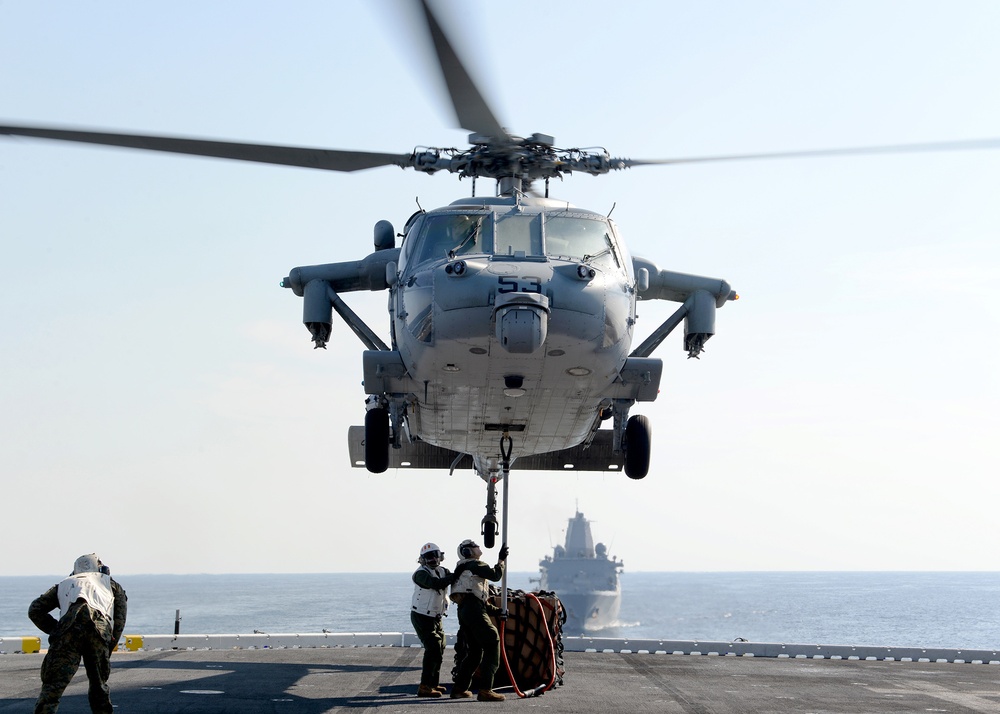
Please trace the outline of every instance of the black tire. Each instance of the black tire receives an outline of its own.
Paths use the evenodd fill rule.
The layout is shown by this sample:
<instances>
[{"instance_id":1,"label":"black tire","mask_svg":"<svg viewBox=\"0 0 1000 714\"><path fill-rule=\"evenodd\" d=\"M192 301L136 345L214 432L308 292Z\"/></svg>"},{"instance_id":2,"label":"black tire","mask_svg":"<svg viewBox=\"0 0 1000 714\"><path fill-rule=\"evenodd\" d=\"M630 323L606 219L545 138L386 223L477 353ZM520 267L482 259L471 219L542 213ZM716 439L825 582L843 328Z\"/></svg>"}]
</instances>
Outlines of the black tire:
<instances>
[{"instance_id":1,"label":"black tire","mask_svg":"<svg viewBox=\"0 0 1000 714\"><path fill-rule=\"evenodd\" d=\"M636 415L629 418L626 424L624 439L624 450L625 454L624 467L627 476L632 479L642 479L647 475L650 461L651 445L651 426L648 418L642 415Z\"/></svg>"},{"instance_id":2,"label":"black tire","mask_svg":"<svg viewBox=\"0 0 1000 714\"><path fill-rule=\"evenodd\" d=\"M376 408L367 411L365 417L365 462L367 470L372 473L381 473L387 470L389 463L389 415L387 410L383 408Z\"/></svg>"},{"instance_id":3,"label":"black tire","mask_svg":"<svg viewBox=\"0 0 1000 714\"><path fill-rule=\"evenodd\" d=\"M484 547L487 549L491 549L495 546L496 532L496 524L491 522L484 523L483 535Z\"/></svg>"}]
</instances>

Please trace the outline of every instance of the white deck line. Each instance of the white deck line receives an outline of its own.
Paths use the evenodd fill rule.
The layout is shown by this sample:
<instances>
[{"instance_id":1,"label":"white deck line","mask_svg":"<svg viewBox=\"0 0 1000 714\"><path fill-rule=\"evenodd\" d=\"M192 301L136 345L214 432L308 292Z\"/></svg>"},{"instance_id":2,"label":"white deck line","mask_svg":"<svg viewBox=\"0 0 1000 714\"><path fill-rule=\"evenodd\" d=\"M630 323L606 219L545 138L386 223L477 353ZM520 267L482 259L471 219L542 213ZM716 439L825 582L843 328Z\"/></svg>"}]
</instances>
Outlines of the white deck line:
<instances>
[{"instance_id":1,"label":"white deck line","mask_svg":"<svg viewBox=\"0 0 1000 714\"><path fill-rule=\"evenodd\" d=\"M604 653L628 653L811 659L872 660L912 662L944 662L1000 665L1000 650L848 645L706 641L655 639L629 639L586 637L564 637L562 641L565 651ZM369 647L421 647L416 634L396 632L362 632L358 633L279 633L180 635L125 635L120 647L124 650L213 649L271 649ZM25 637L1 637L0 654L21 652ZM448 635L448 645L454 645L454 635Z\"/></svg>"}]
</instances>

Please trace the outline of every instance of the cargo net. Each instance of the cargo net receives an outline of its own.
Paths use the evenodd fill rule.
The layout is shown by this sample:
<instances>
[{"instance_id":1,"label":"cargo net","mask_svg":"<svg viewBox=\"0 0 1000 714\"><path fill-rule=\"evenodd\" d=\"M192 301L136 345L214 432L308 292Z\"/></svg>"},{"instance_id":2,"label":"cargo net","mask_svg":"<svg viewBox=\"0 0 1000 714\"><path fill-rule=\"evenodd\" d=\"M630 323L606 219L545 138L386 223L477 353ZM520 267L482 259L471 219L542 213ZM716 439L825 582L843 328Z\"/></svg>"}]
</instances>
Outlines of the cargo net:
<instances>
[{"instance_id":1,"label":"cargo net","mask_svg":"<svg viewBox=\"0 0 1000 714\"><path fill-rule=\"evenodd\" d=\"M565 610L555 593L543 591L528 593L521 590L508 590L508 618L505 623L491 615L491 620L501 634L503 645L500 666L494 678L494 688L512 686L519 696L536 695L563 683L564 667L562 628L566 620ZM454 675L468 648L460 628L456 642ZM491 586L490 603L498 608L502 605L500 594ZM479 686L479 671L473 679L473 687Z\"/></svg>"}]
</instances>

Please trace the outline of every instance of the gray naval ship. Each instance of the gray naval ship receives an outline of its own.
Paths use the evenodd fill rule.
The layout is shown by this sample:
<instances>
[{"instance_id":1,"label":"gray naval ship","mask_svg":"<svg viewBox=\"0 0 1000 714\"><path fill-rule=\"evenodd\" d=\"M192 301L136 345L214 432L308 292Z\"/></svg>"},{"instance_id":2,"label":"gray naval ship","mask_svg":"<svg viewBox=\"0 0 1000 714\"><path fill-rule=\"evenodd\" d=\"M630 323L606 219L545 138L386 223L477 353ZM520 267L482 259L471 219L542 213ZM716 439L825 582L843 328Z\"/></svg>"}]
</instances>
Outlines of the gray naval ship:
<instances>
[{"instance_id":1,"label":"gray naval ship","mask_svg":"<svg viewBox=\"0 0 1000 714\"><path fill-rule=\"evenodd\" d=\"M621 605L621 590L619 574L623 567L623 561L608 556L607 547L602 543L594 544L590 523L578 510L574 517L569 519L564 545L555 546L553 554L540 561L540 590L556 592L566 611L567 619L562 631L569 635L602 630L616 625Z\"/></svg>"}]
</instances>

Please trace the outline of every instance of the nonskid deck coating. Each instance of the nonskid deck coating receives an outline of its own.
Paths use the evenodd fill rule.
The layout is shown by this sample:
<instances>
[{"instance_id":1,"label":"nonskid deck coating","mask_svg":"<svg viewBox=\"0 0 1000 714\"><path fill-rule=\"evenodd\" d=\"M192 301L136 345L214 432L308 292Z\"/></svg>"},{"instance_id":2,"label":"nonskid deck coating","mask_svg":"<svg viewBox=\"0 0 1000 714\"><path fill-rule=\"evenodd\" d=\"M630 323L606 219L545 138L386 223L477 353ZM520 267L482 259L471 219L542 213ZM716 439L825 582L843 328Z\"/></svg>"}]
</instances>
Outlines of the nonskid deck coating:
<instances>
[{"instance_id":1,"label":"nonskid deck coating","mask_svg":"<svg viewBox=\"0 0 1000 714\"><path fill-rule=\"evenodd\" d=\"M380 712L428 712L427 707L543 709L551 713L608 712L659 712L688 714L765 712L776 713L985 712L1000 712L1000 666L928 662L790 659L609 652L566 652L564 685L536 698L519 699L509 691L506 703L488 704L473 700L423 699L415 697L423 651L414 647L334 648L139 651L116 653L112 659L111 690L116 712L207 714L297 712L308 714L373 707ZM40 654L0 656L0 713L31 712L39 689ZM61 713L87 712L86 678L82 668L64 695ZM445 669L450 669L450 649Z\"/></svg>"}]
</instances>

